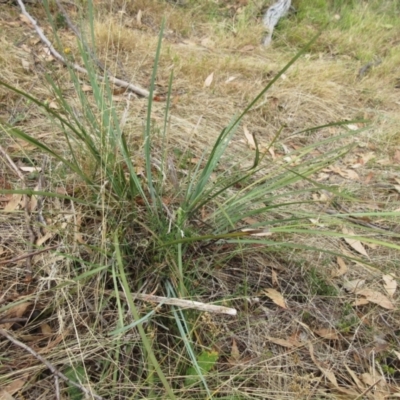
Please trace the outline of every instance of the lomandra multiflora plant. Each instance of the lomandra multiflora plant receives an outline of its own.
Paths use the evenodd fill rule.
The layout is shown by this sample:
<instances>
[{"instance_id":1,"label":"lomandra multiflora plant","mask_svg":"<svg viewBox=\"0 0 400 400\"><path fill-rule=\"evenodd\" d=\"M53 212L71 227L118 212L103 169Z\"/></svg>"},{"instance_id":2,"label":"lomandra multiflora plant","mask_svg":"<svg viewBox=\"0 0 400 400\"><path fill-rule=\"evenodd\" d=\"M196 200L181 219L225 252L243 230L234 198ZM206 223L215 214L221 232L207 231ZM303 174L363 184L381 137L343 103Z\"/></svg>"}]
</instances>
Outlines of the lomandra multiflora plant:
<instances>
[{"instance_id":1,"label":"lomandra multiflora plant","mask_svg":"<svg viewBox=\"0 0 400 400\"><path fill-rule=\"evenodd\" d=\"M233 116L212 145L194 164L168 166L165 146L173 81L171 74L163 125L157 128L152 121L153 96L160 56L163 33L161 29L155 57L143 127L141 146L133 146L122 125L121 116L114 102L107 73L99 80L99 71L80 41L80 55L88 76L82 77L67 63L70 82L74 88L79 107L69 101L56 77L48 75L49 88L58 105L57 109L3 80L0 85L36 105L63 136L63 146L42 141L23 128L2 124L3 131L12 138L22 139L58 163L48 178L71 181L75 187L66 193L41 191L40 196L68 201L80 207L79 214L87 216L88 222L80 228L91 238L69 257L75 267L52 291L56 293L68 287L72 299L78 290L95 286L100 291L96 310L103 310L109 300L113 305L109 315L116 315L102 332L97 332L98 320L91 328L91 338L101 338L98 350L101 354L95 369L86 368L84 356L73 371L82 371L74 376L76 380L94 380L97 392L109 397L118 393L122 396L144 395L148 398L177 398L179 391L193 390L193 398L210 398L220 385L210 372L218 357L210 351L200 350L195 338L200 335L194 328L199 314L168 305L171 314L160 314L161 305L143 306L137 303L137 293L158 293L167 298L196 299L209 289L198 284L195 258L217 261L219 246L229 245L231 255L264 248L283 252L293 248L333 254L332 250L294 242L290 235L344 237L338 227L352 222L339 215L322 213L321 208L306 196L321 190L331 193L333 197L351 199L351 195L313 180L313 175L347 153L352 145L334 148L318 156L313 153L317 147L335 143L341 138L357 135L359 131L347 132L304 147L291 154L292 163L271 163L259 149L255 138L255 148L251 166L244 170L240 161L224 170L230 144L244 117L272 86L317 40L318 34L285 66L238 116ZM356 239L397 249L400 247L389 240L377 239L366 230L369 235L359 235ZM92 41L91 47L95 49L93 17L89 2L89 24ZM177 172L173 190L165 178L171 168ZM224 294L212 302L235 305L234 301ZM310 132L328 127L347 125L348 121L306 129ZM67 241L75 235L64 235L63 246L76 249L76 243ZM92 89L91 95L82 89L82 79L87 79ZM34 189L20 189L19 193L34 194ZM317 225L310 221L317 212L320 218ZM372 212L367 215L373 217L381 214ZM271 144L279 139L278 131ZM133 332L128 342L125 335ZM282 2L282 7L287 7L289 2Z\"/></svg>"}]
</instances>

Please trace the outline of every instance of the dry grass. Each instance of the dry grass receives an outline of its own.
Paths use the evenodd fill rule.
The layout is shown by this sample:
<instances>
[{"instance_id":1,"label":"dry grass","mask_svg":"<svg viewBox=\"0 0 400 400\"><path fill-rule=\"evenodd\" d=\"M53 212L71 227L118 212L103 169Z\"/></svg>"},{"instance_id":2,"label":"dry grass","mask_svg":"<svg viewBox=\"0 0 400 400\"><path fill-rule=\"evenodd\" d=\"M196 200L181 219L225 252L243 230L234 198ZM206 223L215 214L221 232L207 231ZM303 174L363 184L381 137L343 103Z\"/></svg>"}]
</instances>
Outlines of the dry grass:
<instances>
[{"instance_id":1,"label":"dry grass","mask_svg":"<svg viewBox=\"0 0 400 400\"><path fill-rule=\"evenodd\" d=\"M185 6L153 0L127 2L96 1L95 35L99 58L117 75L147 88L150 82L158 31L163 16L167 22L156 83L158 93L166 94L170 72L174 69L173 98L166 145L175 162L198 158L211 145L232 117L246 106L324 22L330 22L310 52L298 60L244 119L244 125L256 135L261 146L267 146L280 128L284 127L266 171L270 172L292 152L338 133L338 127L329 127L314 132L298 133L305 129L339 120L368 119L358 137L344 138L340 145L354 143L351 153L313 178L322 185L332 185L357 197L359 202L340 203L342 213L399 210L400 121L399 96L400 28L395 23L396 1L349 2L353 7L343 6L339 21L332 18L342 2L329 2L329 7L296 2L299 12L281 23L271 48L261 48L260 1L185 1ZM231 245L195 247L186 257L190 295L203 302L224 301L240 310L237 318L187 313L196 355L205 350L217 352L218 359L206 381L216 399L380 399L397 393L400 381L398 293L393 296L394 310L387 310L374 303L353 307L356 296L343 288L346 281L363 278L367 288L385 294L381 274L399 273L399 251L372 244L366 247L370 259L363 263L346 259L347 272L337 277L337 258L323 252L308 252L288 247L281 251L255 246L239 250ZM50 197L43 206L49 226L45 234L27 220L23 200L10 212L0 213L0 262L26 255L32 228L38 237L49 234L44 246L57 244L59 248L32 257L32 276L27 275L27 258L0 266L0 325L65 373L78 369L84 383L106 398L169 398L158 381L136 328L120 336L110 336L110 331L133 321L123 293L116 292L111 271L115 255L109 253L113 223L128 224L133 207L107 198L95 198L92 191L54 160L47 161L45 191L80 197L82 204ZM44 52L32 29L17 21L18 7L9 3L0 9L0 23L4 32L0 42L0 67L5 80L49 103L54 100L44 73L50 73L72 104L79 104L67 71L53 62L44 60ZM178 399L207 398L200 386L185 387L185 374L190 363L169 307L157 308L157 320L145 324L146 335ZM45 366L25 351L2 338L1 343L0 388L18 399L54 399L54 379ZM16 125L63 154L68 154L63 135L54 128L54 124L32 105L0 87L0 119ZM160 277L166 271L166 261L135 250L135 258L124 260L131 290L161 293ZM273 240L322 248L356 258L354 251L340 238L277 233ZM124 129L129 145L141 154L143 121L146 115L146 100L132 98ZM0 144L18 166L42 165L43 156L28 145L5 134L4 128ZM231 152L219 171L231 168L233 158L243 157L244 166L252 160L241 129L232 141ZM132 222L128 244L136 249L146 248L150 229ZM20 189L22 184L2 157L0 180L2 189ZM393 231L393 242L398 244L399 222L390 216L377 220L365 216L365 221ZM72 56L82 62L74 35L66 29L59 29L64 48L70 48ZM288 309L279 308L264 292L271 286L284 295ZM152 118L156 127L163 125L165 102L154 103ZM28 9L50 34L45 14L37 5ZM25 186L34 188L40 179L37 173L25 174ZM121 116L126 105L126 95L117 94L114 103ZM136 303L141 316L156 309L153 304ZM358 77L360 67L379 59L381 63ZM61 398L74 398L70 386L61 383ZM315 150L314 157L327 152L338 144L330 143ZM290 214L290 206L270 216L280 218ZM340 220L332 219L332 232L341 232ZM11 202L11 196L0 197L2 210ZM78 19L77 7L70 5L68 9L74 20ZM208 88L203 83L212 72L215 78ZM94 167L89 159L82 164L88 172ZM379 239L378 231L371 229L370 237ZM300 162L313 162L309 155ZM163 151L157 146L155 158ZM178 189L172 202L180 198Z\"/></svg>"}]
</instances>

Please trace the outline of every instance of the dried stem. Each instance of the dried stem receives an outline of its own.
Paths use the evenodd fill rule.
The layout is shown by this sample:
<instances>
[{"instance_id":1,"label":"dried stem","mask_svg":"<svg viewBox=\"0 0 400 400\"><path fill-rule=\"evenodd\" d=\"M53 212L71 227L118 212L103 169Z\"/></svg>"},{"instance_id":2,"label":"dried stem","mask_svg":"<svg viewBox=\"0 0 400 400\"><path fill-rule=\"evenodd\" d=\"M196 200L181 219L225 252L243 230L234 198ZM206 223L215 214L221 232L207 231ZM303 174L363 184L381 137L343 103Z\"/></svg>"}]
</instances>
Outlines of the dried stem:
<instances>
[{"instance_id":1,"label":"dried stem","mask_svg":"<svg viewBox=\"0 0 400 400\"><path fill-rule=\"evenodd\" d=\"M0 328L0 334L8 339L9 341L25 350L31 354L37 359L45 365L52 373L60 378L66 382L70 385L75 387L79 389L87 395L92 397L97 400L104 400L104 398L93 393L88 389L81 385L71 380L66 376L55 368L52 364L36 352L31 348L25 344L16 339L5 330Z\"/></svg>"}]
</instances>

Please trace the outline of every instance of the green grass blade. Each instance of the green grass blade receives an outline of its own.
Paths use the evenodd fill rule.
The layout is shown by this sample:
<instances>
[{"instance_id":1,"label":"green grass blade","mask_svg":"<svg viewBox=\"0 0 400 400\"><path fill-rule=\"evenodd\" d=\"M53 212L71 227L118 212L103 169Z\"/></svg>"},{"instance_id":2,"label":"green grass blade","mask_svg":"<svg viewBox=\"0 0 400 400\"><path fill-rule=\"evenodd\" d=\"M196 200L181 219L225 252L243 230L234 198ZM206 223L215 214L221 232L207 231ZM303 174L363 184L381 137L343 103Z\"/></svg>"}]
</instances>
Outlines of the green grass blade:
<instances>
[{"instance_id":1,"label":"green grass blade","mask_svg":"<svg viewBox=\"0 0 400 400\"><path fill-rule=\"evenodd\" d=\"M149 189L152 205L155 210L159 207L161 207L160 201L156 193L153 181L152 170L151 171L152 164L151 160L152 148L152 142L151 138L152 130L152 125L151 121L152 111L153 98L158 66L160 57L163 34L165 24L165 20L163 20L160 30L156 52L153 68L150 85L148 103L147 110L146 123L144 133L144 147L146 168L146 172L147 184Z\"/></svg>"},{"instance_id":2,"label":"green grass blade","mask_svg":"<svg viewBox=\"0 0 400 400\"><path fill-rule=\"evenodd\" d=\"M209 389L205 378L202 370L199 365L198 360L196 356L188 338L189 332L188 326L185 320L184 315L181 310L176 310L176 308L172 306L172 312L175 318L176 323L182 340L185 346L187 352L192 362L192 366L196 372L206 391L209 398L212 395ZM172 285L168 282L166 282L166 287L169 297L176 297Z\"/></svg>"},{"instance_id":3,"label":"green grass blade","mask_svg":"<svg viewBox=\"0 0 400 400\"><path fill-rule=\"evenodd\" d=\"M141 323L137 325L137 326L142 342L150 361L154 368L168 395L170 399L175 400L176 398L169 384L153 351L151 344ZM139 322L140 317L135 305L131 291L126 276L122 259L119 242L117 235L115 233L114 238L114 243L118 266L119 266L119 270L120 280L126 296L128 302L129 308L135 320Z\"/></svg>"}]
</instances>

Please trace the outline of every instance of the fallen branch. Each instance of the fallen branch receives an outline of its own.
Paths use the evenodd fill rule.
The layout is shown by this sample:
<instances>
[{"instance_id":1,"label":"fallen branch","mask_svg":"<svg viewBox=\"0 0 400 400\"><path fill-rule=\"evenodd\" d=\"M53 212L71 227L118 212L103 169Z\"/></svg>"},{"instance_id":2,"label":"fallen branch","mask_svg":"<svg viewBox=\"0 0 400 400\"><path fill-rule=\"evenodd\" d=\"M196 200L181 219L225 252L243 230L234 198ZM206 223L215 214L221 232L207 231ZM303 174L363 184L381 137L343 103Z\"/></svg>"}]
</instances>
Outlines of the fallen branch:
<instances>
[{"instance_id":1,"label":"fallen branch","mask_svg":"<svg viewBox=\"0 0 400 400\"><path fill-rule=\"evenodd\" d=\"M161 303L175 306L183 308L187 308L194 309L207 312L219 314L235 315L237 314L237 310L233 308L208 304L200 302L182 299L165 297L146 294L133 293L133 298L137 299L150 302Z\"/></svg>"},{"instance_id":2,"label":"fallen branch","mask_svg":"<svg viewBox=\"0 0 400 400\"><path fill-rule=\"evenodd\" d=\"M16 174L23 183L25 182L24 177L24 176L20 170L16 165L11 158L2 147L0 144L0 152L10 165L13 170L14 170Z\"/></svg>"},{"instance_id":3,"label":"fallen branch","mask_svg":"<svg viewBox=\"0 0 400 400\"><path fill-rule=\"evenodd\" d=\"M11 259L8 259L0 261L0 265L9 264L14 263L23 259L25 259L28 257L32 257L34 256L58 247L58 245L54 245L49 247L25 254L21 256L16 257Z\"/></svg>"},{"instance_id":4,"label":"fallen branch","mask_svg":"<svg viewBox=\"0 0 400 400\"><path fill-rule=\"evenodd\" d=\"M51 54L58 60L65 65L70 66L77 71L88 75L89 73L86 69L82 67L75 63L70 63L59 53L57 51L43 32L43 30L39 27L37 23L26 10L24 4L22 0L17 0L20 7L23 15L28 19L33 26L38 35L42 41L48 48ZM122 80L109 75L108 77L109 81L120 87L126 88L144 97L149 97L149 91L134 85ZM97 77L98 79L101 77Z\"/></svg>"},{"instance_id":5,"label":"fallen branch","mask_svg":"<svg viewBox=\"0 0 400 400\"><path fill-rule=\"evenodd\" d=\"M45 359L31 348L25 344L16 339L5 330L0 328L0 334L5 337L11 342L30 353L37 359L43 363L52 373L60 378L66 382L70 385L75 387L79 389L87 395L92 397L97 400L105 400L103 397L93 394L90 390L83 386L73 381L66 376L55 368L50 362Z\"/></svg>"}]
</instances>

